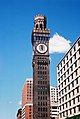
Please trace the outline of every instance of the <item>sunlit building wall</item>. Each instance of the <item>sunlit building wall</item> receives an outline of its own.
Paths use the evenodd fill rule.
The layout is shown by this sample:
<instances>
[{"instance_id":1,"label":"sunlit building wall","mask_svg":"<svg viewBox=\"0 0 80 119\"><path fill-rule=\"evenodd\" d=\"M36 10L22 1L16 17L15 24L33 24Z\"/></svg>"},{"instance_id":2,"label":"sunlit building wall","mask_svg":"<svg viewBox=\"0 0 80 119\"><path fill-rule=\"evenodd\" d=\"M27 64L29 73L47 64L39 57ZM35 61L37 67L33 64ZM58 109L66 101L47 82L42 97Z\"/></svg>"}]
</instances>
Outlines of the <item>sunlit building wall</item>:
<instances>
[{"instance_id":1,"label":"sunlit building wall","mask_svg":"<svg viewBox=\"0 0 80 119\"><path fill-rule=\"evenodd\" d=\"M72 117L72 116L80 114L80 38L77 39L77 40L70 49L65 55L63 58L57 66L57 75L58 83L59 99L59 117L60 119L64 119L68 117Z\"/></svg>"},{"instance_id":2,"label":"sunlit building wall","mask_svg":"<svg viewBox=\"0 0 80 119\"><path fill-rule=\"evenodd\" d=\"M23 87L22 94L22 119L33 119L33 82L32 78L30 78L26 80L26 82Z\"/></svg>"}]
</instances>

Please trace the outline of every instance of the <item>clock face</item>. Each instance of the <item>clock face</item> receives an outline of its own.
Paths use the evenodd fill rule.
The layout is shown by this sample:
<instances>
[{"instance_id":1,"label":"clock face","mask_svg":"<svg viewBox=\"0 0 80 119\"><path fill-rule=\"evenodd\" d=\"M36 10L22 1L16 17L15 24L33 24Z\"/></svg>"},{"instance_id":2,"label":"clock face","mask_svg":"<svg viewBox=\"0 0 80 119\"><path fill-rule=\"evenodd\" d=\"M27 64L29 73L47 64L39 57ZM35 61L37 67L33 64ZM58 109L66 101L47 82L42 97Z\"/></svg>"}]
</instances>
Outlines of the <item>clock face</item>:
<instances>
[{"instance_id":1,"label":"clock face","mask_svg":"<svg viewBox=\"0 0 80 119\"><path fill-rule=\"evenodd\" d=\"M41 53L45 53L47 50L47 46L44 44L39 44L37 47L37 51Z\"/></svg>"}]
</instances>

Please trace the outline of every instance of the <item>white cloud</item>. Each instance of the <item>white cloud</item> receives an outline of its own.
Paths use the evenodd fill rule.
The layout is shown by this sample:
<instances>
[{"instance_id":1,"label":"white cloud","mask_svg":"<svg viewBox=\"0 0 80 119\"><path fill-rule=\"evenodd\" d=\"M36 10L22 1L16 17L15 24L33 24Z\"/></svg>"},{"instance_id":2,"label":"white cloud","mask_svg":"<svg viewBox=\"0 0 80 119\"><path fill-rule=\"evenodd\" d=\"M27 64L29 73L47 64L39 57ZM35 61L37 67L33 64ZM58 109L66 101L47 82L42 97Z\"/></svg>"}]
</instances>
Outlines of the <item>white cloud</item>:
<instances>
[{"instance_id":1,"label":"white cloud","mask_svg":"<svg viewBox=\"0 0 80 119\"><path fill-rule=\"evenodd\" d=\"M19 104L20 107L22 105L22 101L20 100L18 104Z\"/></svg>"},{"instance_id":2,"label":"white cloud","mask_svg":"<svg viewBox=\"0 0 80 119\"><path fill-rule=\"evenodd\" d=\"M9 100L9 104L12 104L14 102L10 101Z\"/></svg>"},{"instance_id":3,"label":"white cloud","mask_svg":"<svg viewBox=\"0 0 80 119\"><path fill-rule=\"evenodd\" d=\"M61 36L57 33L56 34L55 33L51 39L50 37L49 46L49 50L50 54L52 54L56 52L57 53L65 53L69 50L71 46L70 45L71 41L68 40Z\"/></svg>"}]
</instances>

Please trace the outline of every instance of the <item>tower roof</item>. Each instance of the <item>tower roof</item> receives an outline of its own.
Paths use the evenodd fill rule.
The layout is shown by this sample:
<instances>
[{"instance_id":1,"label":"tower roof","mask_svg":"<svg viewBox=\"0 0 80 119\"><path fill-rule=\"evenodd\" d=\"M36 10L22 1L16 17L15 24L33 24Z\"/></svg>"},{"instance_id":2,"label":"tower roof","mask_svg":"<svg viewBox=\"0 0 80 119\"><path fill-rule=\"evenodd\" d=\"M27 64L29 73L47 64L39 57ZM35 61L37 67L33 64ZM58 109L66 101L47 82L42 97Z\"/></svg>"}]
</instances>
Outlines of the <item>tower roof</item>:
<instances>
[{"instance_id":1,"label":"tower roof","mask_svg":"<svg viewBox=\"0 0 80 119\"><path fill-rule=\"evenodd\" d=\"M40 19L45 19L46 21L46 19L45 15L39 14L37 14L34 18L35 20Z\"/></svg>"}]
</instances>

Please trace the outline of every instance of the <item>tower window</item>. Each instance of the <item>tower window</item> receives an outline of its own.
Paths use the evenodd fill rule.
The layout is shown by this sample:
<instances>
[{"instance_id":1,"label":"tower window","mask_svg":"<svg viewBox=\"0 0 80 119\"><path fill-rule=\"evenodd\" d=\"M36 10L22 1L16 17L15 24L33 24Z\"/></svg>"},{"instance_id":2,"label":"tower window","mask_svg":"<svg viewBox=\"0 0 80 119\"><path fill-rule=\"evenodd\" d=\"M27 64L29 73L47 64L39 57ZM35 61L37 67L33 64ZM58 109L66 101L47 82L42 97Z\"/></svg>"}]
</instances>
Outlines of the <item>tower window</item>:
<instances>
[{"instance_id":1,"label":"tower window","mask_svg":"<svg viewBox=\"0 0 80 119\"><path fill-rule=\"evenodd\" d=\"M36 29L38 29L38 24L36 24Z\"/></svg>"},{"instance_id":2,"label":"tower window","mask_svg":"<svg viewBox=\"0 0 80 119\"><path fill-rule=\"evenodd\" d=\"M42 24L40 24L40 28L42 31Z\"/></svg>"}]
</instances>

